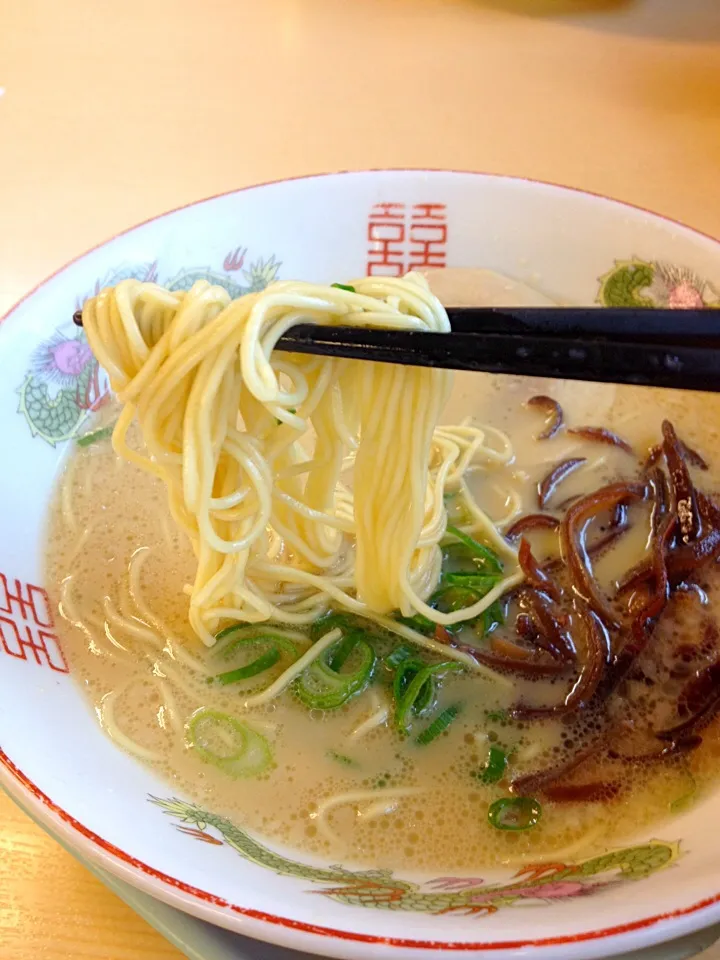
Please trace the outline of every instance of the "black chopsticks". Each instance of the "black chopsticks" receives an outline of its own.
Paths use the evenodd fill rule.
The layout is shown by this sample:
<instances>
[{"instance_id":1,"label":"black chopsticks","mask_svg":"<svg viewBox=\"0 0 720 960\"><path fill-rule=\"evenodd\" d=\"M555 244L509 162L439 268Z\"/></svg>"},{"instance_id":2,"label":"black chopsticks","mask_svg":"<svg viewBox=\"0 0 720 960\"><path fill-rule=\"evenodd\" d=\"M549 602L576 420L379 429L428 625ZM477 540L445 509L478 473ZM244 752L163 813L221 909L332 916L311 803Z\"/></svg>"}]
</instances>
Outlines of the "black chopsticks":
<instances>
[{"instance_id":1,"label":"black chopsticks","mask_svg":"<svg viewBox=\"0 0 720 960\"><path fill-rule=\"evenodd\" d=\"M690 311L612 308L542 307L538 308L453 308L448 310L453 334L303 324L292 328L277 342L277 350L409 365L495 373L712 391L720 391L720 313L713 310ZM82 317L75 313L74 320L81 325Z\"/></svg>"}]
</instances>

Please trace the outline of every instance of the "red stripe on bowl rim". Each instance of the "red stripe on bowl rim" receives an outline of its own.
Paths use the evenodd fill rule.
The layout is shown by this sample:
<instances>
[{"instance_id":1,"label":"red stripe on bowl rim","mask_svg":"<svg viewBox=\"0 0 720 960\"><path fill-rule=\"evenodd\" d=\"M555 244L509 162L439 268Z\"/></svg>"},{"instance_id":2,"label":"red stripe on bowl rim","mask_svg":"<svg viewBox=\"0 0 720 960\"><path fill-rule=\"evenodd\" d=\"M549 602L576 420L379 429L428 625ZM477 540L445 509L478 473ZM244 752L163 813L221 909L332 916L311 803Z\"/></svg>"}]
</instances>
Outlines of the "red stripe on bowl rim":
<instances>
[{"instance_id":1,"label":"red stripe on bowl rim","mask_svg":"<svg viewBox=\"0 0 720 960\"><path fill-rule=\"evenodd\" d=\"M686 907L613 926L571 935L512 941L440 941L376 936L317 925L233 904L224 899L157 870L96 834L53 801L0 748L0 774L12 781L41 805L40 818L47 821L56 818L96 849L95 857L117 875L135 872L136 885L152 895L158 894L142 877L148 877L167 886L167 903L187 909L187 897L194 899L197 915L212 922L218 918L211 912L215 908L269 925L320 937L334 938L342 941L409 949L461 951L515 951L526 948L543 948L589 942L648 929L661 923L694 915L720 902L720 892ZM70 260L33 287L0 318L0 325L42 287L73 264L116 239L180 211L220 198L283 183L357 174L419 174L424 173L471 176L538 185L591 197L640 212L720 245L720 239L691 227L682 222L631 203L579 188L526 177L468 170L451 170L435 168L377 168L366 170L347 170L281 178L220 193L182 205L147 219L113 235ZM695 922L689 929L669 932L668 938L661 936L646 944L638 944L638 948L682 936L715 922L716 917L708 917L706 921ZM268 940L278 942L268 931Z\"/></svg>"}]
</instances>

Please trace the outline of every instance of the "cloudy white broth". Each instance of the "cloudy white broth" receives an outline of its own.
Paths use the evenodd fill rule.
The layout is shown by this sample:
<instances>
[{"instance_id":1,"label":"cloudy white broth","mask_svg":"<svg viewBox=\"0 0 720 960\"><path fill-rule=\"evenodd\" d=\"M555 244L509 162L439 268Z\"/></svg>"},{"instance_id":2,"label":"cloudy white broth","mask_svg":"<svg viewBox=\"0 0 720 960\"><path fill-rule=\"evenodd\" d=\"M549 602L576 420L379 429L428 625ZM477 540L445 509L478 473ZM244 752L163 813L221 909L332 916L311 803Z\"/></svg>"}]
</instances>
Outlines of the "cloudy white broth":
<instances>
[{"instance_id":1,"label":"cloudy white broth","mask_svg":"<svg viewBox=\"0 0 720 960\"><path fill-rule=\"evenodd\" d=\"M422 649L388 626L333 606L312 625L222 623L218 643L207 648L188 625L188 590L198 562L189 541L171 518L164 483L115 455L107 431L74 448L63 471L48 522L46 581L60 610L59 632L74 675L110 737L185 795L272 841L338 862L425 872L472 871L499 863L581 855L613 843L689 807L713 784L720 754L715 713L720 701L720 633L717 626L720 516L711 498L720 487L720 401L716 397L634 388L476 376L460 377L442 420L456 423L469 412L496 456L479 459L465 477L476 500L497 526L510 550L474 531L463 499L447 491L448 531L442 539L442 576L430 602L445 610L467 605L503 579L517 549L525 577L474 620L443 626L419 616L390 619L436 641L433 649ZM336 631L326 653L265 703L259 695L330 631ZM442 655L442 648L467 654L478 667ZM113 421L118 412L108 407L96 427ZM235 738L245 737L245 752L235 757ZM143 441L135 430L130 442L140 450Z\"/></svg>"}]
</instances>

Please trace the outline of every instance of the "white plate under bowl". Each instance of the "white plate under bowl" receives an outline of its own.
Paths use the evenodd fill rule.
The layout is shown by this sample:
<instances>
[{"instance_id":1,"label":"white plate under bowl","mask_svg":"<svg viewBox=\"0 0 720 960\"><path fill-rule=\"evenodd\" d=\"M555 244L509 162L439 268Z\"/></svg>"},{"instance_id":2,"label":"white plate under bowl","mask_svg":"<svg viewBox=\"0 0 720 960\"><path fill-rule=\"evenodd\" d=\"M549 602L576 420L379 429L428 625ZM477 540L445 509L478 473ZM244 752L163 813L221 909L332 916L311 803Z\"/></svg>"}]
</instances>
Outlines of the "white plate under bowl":
<instances>
[{"instance_id":1,"label":"white plate under bowl","mask_svg":"<svg viewBox=\"0 0 720 960\"><path fill-rule=\"evenodd\" d=\"M247 834L206 810L197 810L152 773L115 748L99 730L68 669L42 583L42 522L64 447L105 391L105 380L71 322L72 313L88 293L130 275L184 288L200 275L225 284L234 295L262 286L275 276L327 281L378 271L397 273L423 266L485 266L530 283L554 299L582 303L651 303L688 307L720 301L720 243L644 211L578 192L523 180L464 173L409 171L374 171L280 182L216 197L160 217L119 236L68 265L17 305L0 326L0 431L8 457L0 476L0 778L4 786L67 844L93 864L166 903L237 932L301 950L341 957L426 957L477 952L491 960L523 957L582 960L619 954L681 936L720 920L720 834L716 829L720 805L713 797L652 835L638 836L631 850L609 851L607 860L594 860L568 882L551 885L536 877L498 900L497 912L479 911L457 891L439 909L437 892L417 878L369 879L320 863L292 863L293 854L250 853ZM485 886L509 884L511 878L487 870Z\"/></svg>"}]
</instances>

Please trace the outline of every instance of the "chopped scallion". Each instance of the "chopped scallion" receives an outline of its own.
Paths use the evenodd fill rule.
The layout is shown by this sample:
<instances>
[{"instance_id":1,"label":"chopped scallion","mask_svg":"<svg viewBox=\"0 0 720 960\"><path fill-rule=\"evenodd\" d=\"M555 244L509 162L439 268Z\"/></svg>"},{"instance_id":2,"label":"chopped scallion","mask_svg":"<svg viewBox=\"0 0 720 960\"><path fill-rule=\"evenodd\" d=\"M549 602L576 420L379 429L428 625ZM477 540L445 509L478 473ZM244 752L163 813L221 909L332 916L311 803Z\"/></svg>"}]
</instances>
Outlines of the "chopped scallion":
<instances>
[{"instance_id":1,"label":"chopped scallion","mask_svg":"<svg viewBox=\"0 0 720 960\"><path fill-rule=\"evenodd\" d=\"M277 646L273 646L266 652L245 666L234 670L222 673L207 679L207 683L217 683L223 685L227 685L239 682L256 676L266 671L276 664L281 659L281 654Z\"/></svg>"},{"instance_id":2,"label":"chopped scallion","mask_svg":"<svg viewBox=\"0 0 720 960\"><path fill-rule=\"evenodd\" d=\"M354 293L356 292L355 288L351 285L349 285L338 283L332 283L331 287Z\"/></svg>"},{"instance_id":3,"label":"chopped scallion","mask_svg":"<svg viewBox=\"0 0 720 960\"><path fill-rule=\"evenodd\" d=\"M445 673L463 671L462 665L456 661L444 661L437 664L424 666L416 672L398 699L396 692L396 705L395 722L398 730L404 733L409 732L412 716L424 712L425 708L418 709L418 702L422 702L427 696L426 690L429 682L433 683L438 675Z\"/></svg>"},{"instance_id":4,"label":"chopped scallion","mask_svg":"<svg viewBox=\"0 0 720 960\"><path fill-rule=\"evenodd\" d=\"M484 784L494 784L501 780L505 773L508 761L508 757L504 750L494 744L490 748L487 760L483 769L477 776Z\"/></svg>"},{"instance_id":5,"label":"chopped scallion","mask_svg":"<svg viewBox=\"0 0 720 960\"><path fill-rule=\"evenodd\" d=\"M281 631L276 631L270 628L235 624L219 632L216 638L220 641L213 650L213 656L228 662L239 652L258 646L268 648L254 659L232 670L223 672L208 678L207 682L225 685L233 684L255 677L276 665L285 653L293 660L298 658L298 650L296 644Z\"/></svg>"},{"instance_id":6,"label":"chopped scallion","mask_svg":"<svg viewBox=\"0 0 720 960\"><path fill-rule=\"evenodd\" d=\"M516 797L514 798L501 798L493 802L488 809L488 820L491 826L497 829L507 831L521 831L529 829L537 825L542 816L542 806L536 799L528 797Z\"/></svg>"},{"instance_id":7,"label":"chopped scallion","mask_svg":"<svg viewBox=\"0 0 720 960\"><path fill-rule=\"evenodd\" d=\"M239 648L252 644L272 644L297 658L297 645L284 632L271 627L242 624L234 624L220 631L216 636L216 645L213 649L213 656L227 660L234 655ZM227 639L232 636L232 640Z\"/></svg>"},{"instance_id":8,"label":"chopped scallion","mask_svg":"<svg viewBox=\"0 0 720 960\"><path fill-rule=\"evenodd\" d=\"M448 707L437 716L429 726L416 737L416 742L420 745L426 745L430 743L442 734L453 722L457 717L461 709L461 704L455 704Z\"/></svg>"},{"instance_id":9,"label":"chopped scallion","mask_svg":"<svg viewBox=\"0 0 720 960\"><path fill-rule=\"evenodd\" d=\"M114 430L115 424L110 424L85 433L76 438L77 445L85 447L93 444L111 436Z\"/></svg>"},{"instance_id":10,"label":"chopped scallion","mask_svg":"<svg viewBox=\"0 0 720 960\"><path fill-rule=\"evenodd\" d=\"M400 663L397 667L393 681L393 693L396 704L400 703L413 679L426 667L425 661L415 658L411 658ZM435 681L431 674L418 691L412 706L412 713L416 716L421 716L434 706L435 696Z\"/></svg>"},{"instance_id":11,"label":"chopped scallion","mask_svg":"<svg viewBox=\"0 0 720 960\"><path fill-rule=\"evenodd\" d=\"M502 574L502 565L499 559L493 551L456 527L448 524L445 532L458 540L470 553L473 560L481 571L489 573Z\"/></svg>"},{"instance_id":12,"label":"chopped scallion","mask_svg":"<svg viewBox=\"0 0 720 960\"><path fill-rule=\"evenodd\" d=\"M258 776L272 765L272 752L266 739L250 727L226 713L201 708L193 714L188 724L187 731L188 743L200 759L215 766L231 777L239 778Z\"/></svg>"},{"instance_id":13,"label":"chopped scallion","mask_svg":"<svg viewBox=\"0 0 720 960\"><path fill-rule=\"evenodd\" d=\"M394 649L384 659L385 665L394 670L397 667L402 663L413 657L413 652L412 648L405 644L401 644Z\"/></svg>"},{"instance_id":14,"label":"chopped scallion","mask_svg":"<svg viewBox=\"0 0 720 960\"><path fill-rule=\"evenodd\" d=\"M358 628L359 620L351 614L341 613L332 611L325 614L313 622L310 627L310 639L314 642L321 638L333 629L337 628L341 629L344 633Z\"/></svg>"},{"instance_id":15,"label":"chopped scallion","mask_svg":"<svg viewBox=\"0 0 720 960\"><path fill-rule=\"evenodd\" d=\"M371 680L376 661L374 649L365 639L362 632L356 631L337 641L305 670L295 683L295 691L298 699L311 709L329 710L338 708L350 699L366 689ZM342 660L341 666L345 666L351 658L356 662L353 670L343 672L330 666L336 655Z\"/></svg>"}]
</instances>

